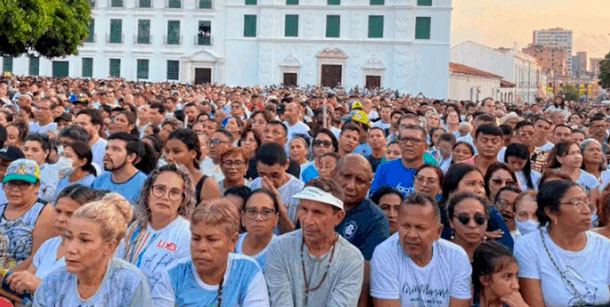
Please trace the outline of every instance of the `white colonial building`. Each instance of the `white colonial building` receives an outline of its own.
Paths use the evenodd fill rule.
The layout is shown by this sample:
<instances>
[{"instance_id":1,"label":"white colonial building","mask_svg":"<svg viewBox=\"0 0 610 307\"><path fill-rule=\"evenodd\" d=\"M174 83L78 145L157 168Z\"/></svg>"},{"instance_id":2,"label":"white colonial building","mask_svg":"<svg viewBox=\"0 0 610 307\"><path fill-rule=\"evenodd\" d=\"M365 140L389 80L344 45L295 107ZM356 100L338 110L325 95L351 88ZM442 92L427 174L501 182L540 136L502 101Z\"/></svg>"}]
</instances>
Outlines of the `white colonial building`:
<instances>
[{"instance_id":1,"label":"white colonial building","mask_svg":"<svg viewBox=\"0 0 610 307\"><path fill-rule=\"evenodd\" d=\"M349 88L370 86L396 89L403 92L441 98L447 98L450 27L452 0L165 0L96 0L92 9L91 35L79 50L79 55L53 60L24 57L3 59L3 68L19 75L31 74L49 76L91 77L95 78L120 77L128 80L167 81L191 84L206 82L245 86L279 84L342 86Z\"/></svg>"}]
</instances>

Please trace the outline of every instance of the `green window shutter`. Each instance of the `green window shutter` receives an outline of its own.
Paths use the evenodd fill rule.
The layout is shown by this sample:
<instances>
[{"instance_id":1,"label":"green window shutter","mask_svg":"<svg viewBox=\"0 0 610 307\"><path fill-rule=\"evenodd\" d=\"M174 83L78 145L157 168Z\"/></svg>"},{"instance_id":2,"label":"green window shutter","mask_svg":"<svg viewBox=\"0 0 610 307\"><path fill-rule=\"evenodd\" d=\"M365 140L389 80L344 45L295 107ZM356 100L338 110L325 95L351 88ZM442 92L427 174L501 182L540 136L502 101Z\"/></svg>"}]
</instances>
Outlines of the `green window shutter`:
<instances>
[{"instance_id":1,"label":"green window shutter","mask_svg":"<svg viewBox=\"0 0 610 307\"><path fill-rule=\"evenodd\" d=\"M197 44L200 45L211 45L211 21L207 20L200 20L199 22L199 26L197 38Z\"/></svg>"},{"instance_id":2,"label":"green window shutter","mask_svg":"<svg viewBox=\"0 0 610 307\"><path fill-rule=\"evenodd\" d=\"M340 37L340 16L338 15L327 15L326 18L326 37L329 38L336 38Z\"/></svg>"},{"instance_id":3,"label":"green window shutter","mask_svg":"<svg viewBox=\"0 0 610 307\"><path fill-rule=\"evenodd\" d=\"M137 62L137 79L148 79L149 77L149 60L145 59L138 59Z\"/></svg>"},{"instance_id":4,"label":"green window shutter","mask_svg":"<svg viewBox=\"0 0 610 307\"><path fill-rule=\"evenodd\" d=\"M299 3L299 1L297 0L286 0L286 5L298 5Z\"/></svg>"},{"instance_id":5,"label":"green window shutter","mask_svg":"<svg viewBox=\"0 0 610 307\"><path fill-rule=\"evenodd\" d=\"M245 0L245 5L257 5L257 0Z\"/></svg>"},{"instance_id":6,"label":"green window shutter","mask_svg":"<svg viewBox=\"0 0 610 307\"><path fill-rule=\"evenodd\" d=\"M88 29L89 31L88 36L85 40L85 42L91 43L94 42L95 23L95 19L92 18L89 24Z\"/></svg>"},{"instance_id":7,"label":"green window shutter","mask_svg":"<svg viewBox=\"0 0 610 307\"><path fill-rule=\"evenodd\" d=\"M181 0L169 0L168 4L168 8L181 8Z\"/></svg>"},{"instance_id":8,"label":"green window shutter","mask_svg":"<svg viewBox=\"0 0 610 307\"><path fill-rule=\"evenodd\" d=\"M82 76L83 78L92 77L93 67L93 58L82 58Z\"/></svg>"},{"instance_id":9,"label":"green window shutter","mask_svg":"<svg viewBox=\"0 0 610 307\"><path fill-rule=\"evenodd\" d=\"M37 57L31 56L33 57L29 57L29 75L34 76L38 76L39 74L39 57Z\"/></svg>"},{"instance_id":10,"label":"green window shutter","mask_svg":"<svg viewBox=\"0 0 610 307\"><path fill-rule=\"evenodd\" d=\"M150 42L150 20L138 20L138 24L137 43L140 44L149 44Z\"/></svg>"},{"instance_id":11,"label":"green window shutter","mask_svg":"<svg viewBox=\"0 0 610 307\"><path fill-rule=\"evenodd\" d=\"M151 8L152 4L151 5L151 0L139 0L139 2L138 7L143 8Z\"/></svg>"},{"instance_id":12,"label":"green window shutter","mask_svg":"<svg viewBox=\"0 0 610 307\"><path fill-rule=\"evenodd\" d=\"M370 5L384 5L384 0L370 0Z\"/></svg>"},{"instance_id":13,"label":"green window shutter","mask_svg":"<svg viewBox=\"0 0 610 307\"><path fill-rule=\"evenodd\" d=\"M199 0L199 8L206 9L211 9L212 7L212 1L210 0Z\"/></svg>"},{"instance_id":14,"label":"green window shutter","mask_svg":"<svg viewBox=\"0 0 610 307\"><path fill-rule=\"evenodd\" d=\"M368 38L383 38L384 18L384 16L371 15L370 17L369 15L368 28Z\"/></svg>"},{"instance_id":15,"label":"green window shutter","mask_svg":"<svg viewBox=\"0 0 610 307\"><path fill-rule=\"evenodd\" d=\"M69 62L67 61L53 61L52 64L52 76L55 77L65 77L69 76Z\"/></svg>"},{"instance_id":16,"label":"green window shutter","mask_svg":"<svg viewBox=\"0 0 610 307\"><path fill-rule=\"evenodd\" d=\"M415 39L430 39L431 35L431 17L416 17L415 35Z\"/></svg>"},{"instance_id":17,"label":"green window shutter","mask_svg":"<svg viewBox=\"0 0 610 307\"><path fill-rule=\"evenodd\" d=\"M179 80L179 61L172 60L168 60L167 63L167 80Z\"/></svg>"},{"instance_id":18,"label":"green window shutter","mask_svg":"<svg viewBox=\"0 0 610 307\"><path fill-rule=\"evenodd\" d=\"M285 37L298 37L298 26L299 16L297 15L285 15Z\"/></svg>"},{"instance_id":19,"label":"green window shutter","mask_svg":"<svg viewBox=\"0 0 610 307\"><path fill-rule=\"evenodd\" d=\"M417 0L417 5L420 6L432 6L432 0Z\"/></svg>"},{"instance_id":20,"label":"green window shutter","mask_svg":"<svg viewBox=\"0 0 610 307\"><path fill-rule=\"evenodd\" d=\"M256 37L256 22L257 16L255 15L244 15L244 37Z\"/></svg>"},{"instance_id":21,"label":"green window shutter","mask_svg":"<svg viewBox=\"0 0 610 307\"><path fill-rule=\"evenodd\" d=\"M340 5L341 3L341 1L339 0L327 0L327 5Z\"/></svg>"},{"instance_id":22,"label":"green window shutter","mask_svg":"<svg viewBox=\"0 0 610 307\"><path fill-rule=\"evenodd\" d=\"M13 58L9 56L3 56L3 72L11 72L12 74L13 68Z\"/></svg>"},{"instance_id":23,"label":"green window shutter","mask_svg":"<svg viewBox=\"0 0 610 307\"><path fill-rule=\"evenodd\" d=\"M121 73L121 60L119 59L110 59L109 62L109 73L110 77L120 77Z\"/></svg>"},{"instance_id":24,"label":"green window shutter","mask_svg":"<svg viewBox=\"0 0 610 307\"><path fill-rule=\"evenodd\" d=\"M110 36L109 43L122 43L122 20L120 19L111 19L110 22Z\"/></svg>"},{"instance_id":25,"label":"green window shutter","mask_svg":"<svg viewBox=\"0 0 610 307\"><path fill-rule=\"evenodd\" d=\"M112 0L111 3L111 7L123 7L123 0Z\"/></svg>"},{"instance_id":26,"label":"green window shutter","mask_svg":"<svg viewBox=\"0 0 610 307\"><path fill-rule=\"evenodd\" d=\"M168 20L167 44L174 45L179 45L180 43L180 21L178 21L170 20L169 22Z\"/></svg>"}]
</instances>

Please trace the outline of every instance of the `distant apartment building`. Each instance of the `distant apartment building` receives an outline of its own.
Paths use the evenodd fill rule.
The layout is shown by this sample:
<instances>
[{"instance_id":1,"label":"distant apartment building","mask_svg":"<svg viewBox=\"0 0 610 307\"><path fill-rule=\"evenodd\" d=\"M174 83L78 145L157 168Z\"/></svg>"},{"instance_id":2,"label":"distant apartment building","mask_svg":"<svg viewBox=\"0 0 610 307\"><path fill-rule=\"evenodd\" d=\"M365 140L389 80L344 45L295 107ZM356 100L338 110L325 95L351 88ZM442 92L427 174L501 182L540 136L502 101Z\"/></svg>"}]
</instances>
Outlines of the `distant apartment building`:
<instances>
[{"instance_id":1,"label":"distant apartment building","mask_svg":"<svg viewBox=\"0 0 610 307\"><path fill-rule=\"evenodd\" d=\"M590 58L589 60L590 64L589 66L590 72L596 76L599 75L600 71L600 62L605 59L603 58Z\"/></svg>"},{"instance_id":2,"label":"distant apartment building","mask_svg":"<svg viewBox=\"0 0 610 307\"><path fill-rule=\"evenodd\" d=\"M543 71L549 75L553 74L560 75L566 75L566 52L565 48L561 47L551 46L547 46L540 44L530 44L527 48L523 48L522 52L533 57L538 63Z\"/></svg>"},{"instance_id":3,"label":"distant apartment building","mask_svg":"<svg viewBox=\"0 0 610 307\"><path fill-rule=\"evenodd\" d=\"M547 46L558 47L562 47L566 49L565 57L566 61L565 70L566 70L566 74L571 75L572 73L572 30L568 30L560 28L551 28L553 29L533 30L533 44L537 44Z\"/></svg>"},{"instance_id":4,"label":"distant apartment building","mask_svg":"<svg viewBox=\"0 0 610 307\"><path fill-rule=\"evenodd\" d=\"M573 75L576 76L580 76L586 73L587 71L587 52L581 51L582 52L577 52L575 56L572 56L572 67Z\"/></svg>"}]
</instances>

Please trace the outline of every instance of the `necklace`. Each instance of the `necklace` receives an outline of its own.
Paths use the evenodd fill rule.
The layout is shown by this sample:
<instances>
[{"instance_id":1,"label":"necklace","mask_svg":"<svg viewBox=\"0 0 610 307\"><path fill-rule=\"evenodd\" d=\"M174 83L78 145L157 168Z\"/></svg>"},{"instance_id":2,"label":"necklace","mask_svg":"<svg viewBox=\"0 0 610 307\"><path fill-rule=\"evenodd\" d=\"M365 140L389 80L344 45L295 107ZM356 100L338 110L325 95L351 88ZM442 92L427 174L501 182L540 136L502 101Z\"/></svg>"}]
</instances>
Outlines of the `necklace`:
<instances>
[{"instance_id":1,"label":"necklace","mask_svg":"<svg viewBox=\"0 0 610 307\"><path fill-rule=\"evenodd\" d=\"M222 294L224 278L224 273L223 276L220 282L218 288L219 286L217 293L217 307L220 307L222 302Z\"/></svg>"},{"instance_id":2,"label":"necklace","mask_svg":"<svg viewBox=\"0 0 610 307\"><path fill-rule=\"evenodd\" d=\"M333 259L336 243L338 239L337 235L335 233L335 237L332 246L330 257L328 262L324 273L317 286L310 288L309 283L307 277L304 260L303 254L304 246L304 237L302 240L300 250L302 269L305 285L305 307L307 304L307 299L309 292L314 291L320 288L322 284L325 280L327 276L329 268Z\"/></svg>"}]
</instances>

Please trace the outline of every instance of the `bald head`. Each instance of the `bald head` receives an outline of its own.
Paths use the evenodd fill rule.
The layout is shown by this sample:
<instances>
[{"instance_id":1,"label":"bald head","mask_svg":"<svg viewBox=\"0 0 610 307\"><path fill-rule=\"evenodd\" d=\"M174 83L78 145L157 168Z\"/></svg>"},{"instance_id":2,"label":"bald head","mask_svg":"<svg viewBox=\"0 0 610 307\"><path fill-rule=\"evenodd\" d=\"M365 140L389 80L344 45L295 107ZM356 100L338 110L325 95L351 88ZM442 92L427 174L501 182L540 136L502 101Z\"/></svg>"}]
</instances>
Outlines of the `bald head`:
<instances>
[{"instance_id":1,"label":"bald head","mask_svg":"<svg viewBox=\"0 0 610 307\"><path fill-rule=\"evenodd\" d=\"M291 125L295 123L299 120L299 116L300 108L298 104L294 102L289 102L291 103L286 104L284 113L286 121L288 121Z\"/></svg>"},{"instance_id":2,"label":"bald head","mask_svg":"<svg viewBox=\"0 0 610 307\"><path fill-rule=\"evenodd\" d=\"M359 154L349 153L340 158L335 169L334 178L335 180L344 191L344 201L346 212L350 208L361 202L365 198L371 183L372 175L371 165L365 157Z\"/></svg>"},{"instance_id":3,"label":"bald head","mask_svg":"<svg viewBox=\"0 0 610 307\"><path fill-rule=\"evenodd\" d=\"M359 168L368 173L372 173L372 169L370 164L366 158L360 154L353 153L349 153L341 157L338 161L336 165L335 171L340 171L346 168Z\"/></svg>"}]
</instances>

